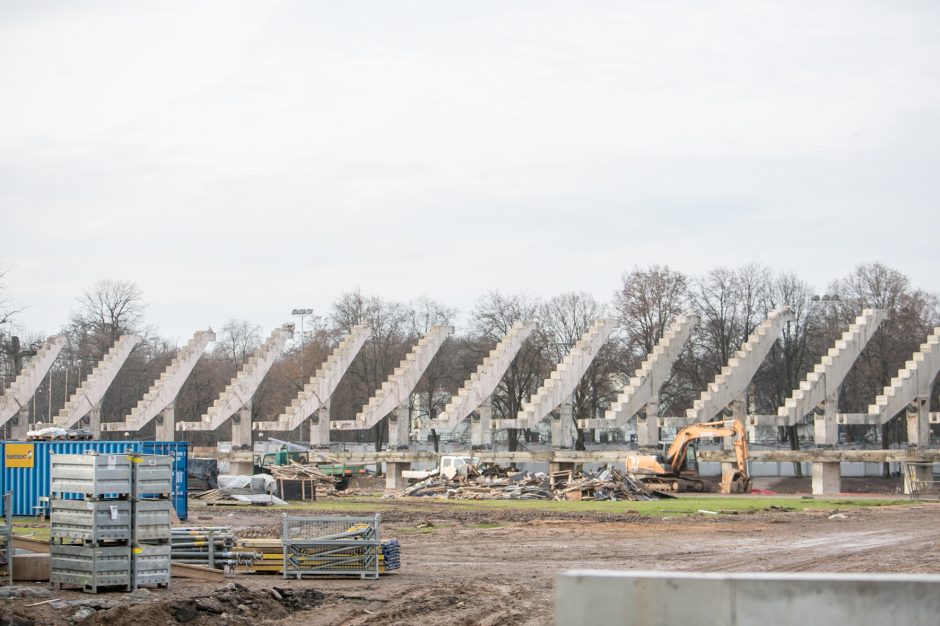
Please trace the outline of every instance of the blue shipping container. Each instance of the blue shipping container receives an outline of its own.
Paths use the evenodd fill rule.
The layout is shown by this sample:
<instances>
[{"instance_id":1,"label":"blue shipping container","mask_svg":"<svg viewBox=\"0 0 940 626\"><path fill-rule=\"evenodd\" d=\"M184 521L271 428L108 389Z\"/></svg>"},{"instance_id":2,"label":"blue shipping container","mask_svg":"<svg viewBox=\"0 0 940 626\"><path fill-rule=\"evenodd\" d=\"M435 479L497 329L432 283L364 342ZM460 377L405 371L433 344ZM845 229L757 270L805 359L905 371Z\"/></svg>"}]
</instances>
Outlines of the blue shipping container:
<instances>
[{"instance_id":1,"label":"blue shipping container","mask_svg":"<svg viewBox=\"0 0 940 626\"><path fill-rule=\"evenodd\" d=\"M187 483L188 461L188 442L118 441L33 441L29 442L3 441L0 445L0 454L4 462L0 474L0 493L12 492L13 514L19 516L35 515L41 497L48 497L50 493L50 454L79 454L90 451L106 454L134 453L172 455L174 459L173 502L179 520L186 520L188 513L188 490Z\"/></svg>"}]
</instances>

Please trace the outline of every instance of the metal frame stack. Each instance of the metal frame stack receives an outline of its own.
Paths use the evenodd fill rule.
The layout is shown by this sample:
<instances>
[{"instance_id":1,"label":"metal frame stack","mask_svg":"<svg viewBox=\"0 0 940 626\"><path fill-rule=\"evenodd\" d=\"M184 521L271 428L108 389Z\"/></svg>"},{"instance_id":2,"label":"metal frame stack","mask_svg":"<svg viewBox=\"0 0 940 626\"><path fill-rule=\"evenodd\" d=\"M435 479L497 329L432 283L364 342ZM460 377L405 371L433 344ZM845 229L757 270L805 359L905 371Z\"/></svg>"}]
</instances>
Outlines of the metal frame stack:
<instances>
[{"instance_id":1,"label":"metal frame stack","mask_svg":"<svg viewBox=\"0 0 940 626\"><path fill-rule=\"evenodd\" d=\"M127 591L132 590L131 569L131 462L126 454L53 454L50 458L51 499L50 562L50 581L61 589L63 585L80 586L84 592L96 593L102 588L122 587Z\"/></svg>"},{"instance_id":2,"label":"metal frame stack","mask_svg":"<svg viewBox=\"0 0 940 626\"><path fill-rule=\"evenodd\" d=\"M2 497L3 522L0 526L0 565L3 569L3 573L2 577L8 584L12 585L13 581L13 558L14 550L12 542L12 492L6 492Z\"/></svg>"},{"instance_id":3,"label":"metal frame stack","mask_svg":"<svg viewBox=\"0 0 940 626\"><path fill-rule=\"evenodd\" d=\"M144 587L169 587L170 577L173 504L171 500L175 458L170 455L153 455L133 454L128 456L131 462L132 476L131 508L132 512L131 531L131 575L133 588Z\"/></svg>"},{"instance_id":4,"label":"metal frame stack","mask_svg":"<svg viewBox=\"0 0 940 626\"><path fill-rule=\"evenodd\" d=\"M358 576L362 579L377 579L380 572L380 558L382 551L380 532L380 514L370 517L338 517L334 516L302 517L284 514L282 535L283 553L283 578L310 576Z\"/></svg>"}]
</instances>

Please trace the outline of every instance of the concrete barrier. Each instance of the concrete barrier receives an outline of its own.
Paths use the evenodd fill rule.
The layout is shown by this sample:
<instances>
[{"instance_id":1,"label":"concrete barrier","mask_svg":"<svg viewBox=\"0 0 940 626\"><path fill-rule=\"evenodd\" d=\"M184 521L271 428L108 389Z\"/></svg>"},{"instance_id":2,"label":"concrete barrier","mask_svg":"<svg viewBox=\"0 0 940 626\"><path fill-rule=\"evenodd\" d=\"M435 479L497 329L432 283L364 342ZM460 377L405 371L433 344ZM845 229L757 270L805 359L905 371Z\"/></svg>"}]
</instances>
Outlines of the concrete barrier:
<instances>
[{"instance_id":1,"label":"concrete barrier","mask_svg":"<svg viewBox=\"0 0 940 626\"><path fill-rule=\"evenodd\" d=\"M579 570L559 573L555 586L555 626L591 626L599 624L633 626L673 626L679 624L701 626L807 626L813 624L868 626L903 624L907 626L926 626L940 623L940 575L778 574L713 574L681 572Z\"/></svg>"}]
</instances>

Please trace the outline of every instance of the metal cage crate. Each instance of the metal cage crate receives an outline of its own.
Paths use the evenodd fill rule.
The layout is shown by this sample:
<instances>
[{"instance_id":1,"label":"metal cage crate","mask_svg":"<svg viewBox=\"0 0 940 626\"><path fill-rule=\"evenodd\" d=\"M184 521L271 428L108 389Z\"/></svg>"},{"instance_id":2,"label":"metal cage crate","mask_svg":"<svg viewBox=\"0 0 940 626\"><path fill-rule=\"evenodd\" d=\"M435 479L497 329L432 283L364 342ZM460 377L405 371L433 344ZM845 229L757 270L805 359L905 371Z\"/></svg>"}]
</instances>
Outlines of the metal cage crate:
<instances>
[{"instance_id":1,"label":"metal cage crate","mask_svg":"<svg viewBox=\"0 0 940 626\"><path fill-rule=\"evenodd\" d=\"M65 493L81 494L87 497L118 496L128 496L131 491L131 464L127 454L98 454L90 452L83 454L55 454L50 457L50 490L52 494Z\"/></svg>"},{"instance_id":2,"label":"metal cage crate","mask_svg":"<svg viewBox=\"0 0 940 626\"><path fill-rule=\"evenodd\" d=\"M292 516L285 514L283 518L282 540L283 548L283 578L310 576L358 576L362 578L378 578L381 549L380 524L380 514L370 517L342 517L334 516L308 517Z\"/></svg>"},{"instance_id":3,"label":"metal cage crate","mask_svg":"<svg viewBox=\"0 0 940 626\"><path fill-rule=\"evenodd\" d=\"M114 500L93 501L83 500L65 500L53 499L51 503L51 518L50 537L54 539L67 540L80 540L86 542L97 543L105 541L128 541L131 537L131 505L130 501Z\"/></svg>"}]
</instances>

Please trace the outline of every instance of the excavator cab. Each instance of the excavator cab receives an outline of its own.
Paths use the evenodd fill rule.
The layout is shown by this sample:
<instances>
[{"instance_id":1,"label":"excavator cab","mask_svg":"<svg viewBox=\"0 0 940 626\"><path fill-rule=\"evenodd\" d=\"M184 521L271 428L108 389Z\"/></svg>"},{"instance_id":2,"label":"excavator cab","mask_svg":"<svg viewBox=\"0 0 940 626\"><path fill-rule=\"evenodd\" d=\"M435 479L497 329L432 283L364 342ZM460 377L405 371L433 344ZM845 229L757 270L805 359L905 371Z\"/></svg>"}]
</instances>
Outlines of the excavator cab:
<instances>
[{"instance_id":1,"label":"excavator cab","mask_svg":"<svg viewBox=\"0 0 940 626\"><path fill-rule=\"evenodd\" d=\"M683 465L680 471L683 473L687 472L697 476L699 472L699 466L697 458L697 448L696 444L690 444L687 449Z\"/></svg>"}]
</instances>

